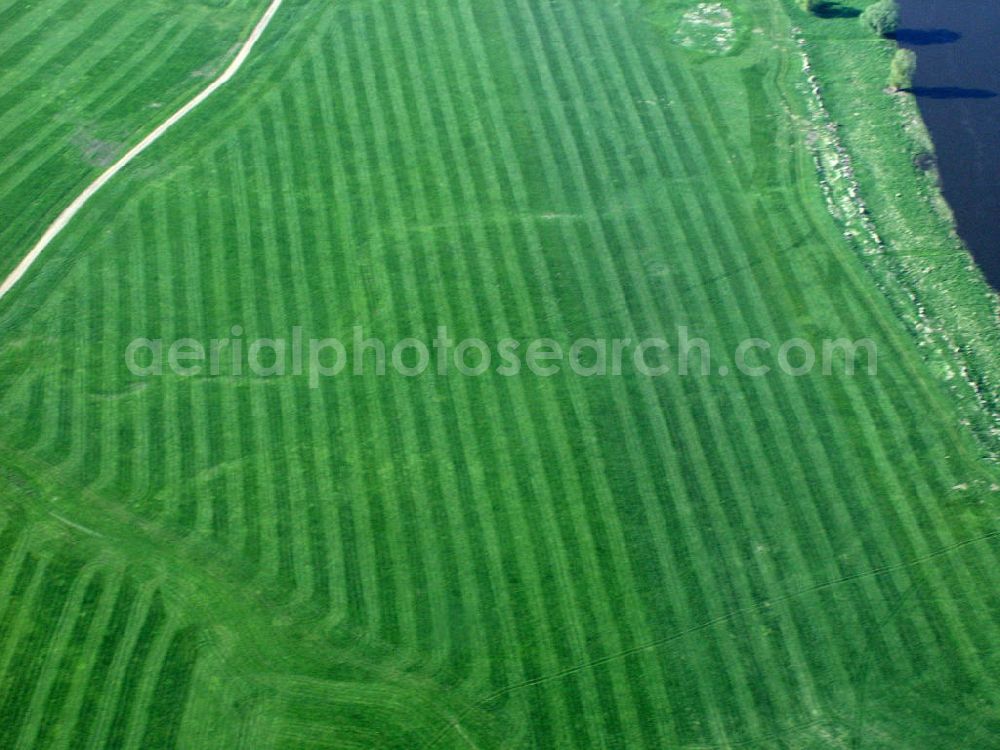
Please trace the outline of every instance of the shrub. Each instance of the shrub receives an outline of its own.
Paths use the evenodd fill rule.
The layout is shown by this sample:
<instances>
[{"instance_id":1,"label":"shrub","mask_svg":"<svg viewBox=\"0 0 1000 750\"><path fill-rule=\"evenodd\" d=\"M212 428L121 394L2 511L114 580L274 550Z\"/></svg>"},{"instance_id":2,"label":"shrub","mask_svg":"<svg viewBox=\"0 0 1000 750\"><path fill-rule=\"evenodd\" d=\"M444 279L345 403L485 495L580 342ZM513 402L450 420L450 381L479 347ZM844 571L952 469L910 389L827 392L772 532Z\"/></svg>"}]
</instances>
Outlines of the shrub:
<instances>
[{"instance_id":1,"label":"shrub","mask_svg":"<svg viewBox=\"0 0 1000 750\"><path fill-rule=\"evenodd\" d=\"M875 33L881 36L887 36L895 33L899 26L900 18L898 0L881 0L868 7L860 16L862 22Z\"/></svg>"},{"instance_id":2,"label":"shrub","mask_svg":"<svg viewBox=\"0 0 1000 750\"><path fill-rule=\"evenodd\" d=\"M890 88L896 91L908 89L912 86L913 77L915 73L917 65L917 56L914 51L906 49L898 49L893 58L891 65L889 84Z\"/></svg>"}]
</instances>

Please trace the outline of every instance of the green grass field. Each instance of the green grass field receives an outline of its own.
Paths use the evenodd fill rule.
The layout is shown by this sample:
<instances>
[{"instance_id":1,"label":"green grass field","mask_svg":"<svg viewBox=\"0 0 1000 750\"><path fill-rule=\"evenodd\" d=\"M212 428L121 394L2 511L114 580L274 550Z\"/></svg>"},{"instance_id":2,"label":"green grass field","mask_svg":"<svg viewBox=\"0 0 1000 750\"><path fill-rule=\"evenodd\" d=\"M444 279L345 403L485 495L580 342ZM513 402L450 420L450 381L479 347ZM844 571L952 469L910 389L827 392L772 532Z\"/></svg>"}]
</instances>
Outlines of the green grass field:
<instances>
[{"instance_id":1,"label":"green grass field","mask_svg":"<svg viewBox=\"0 0 1000 750\"><path fill-rule=\"evenodd\" d=\"M839 120L853 95L893 142L880 75L847 83L848 56L823 53L826 38L886 58L852 19L811 20L780 0L729 0L736 36L729 52L677 43L676 27L695 3L675 0L287 0L240 75L100 192L0 306L0 748L865 748L990 748L1000 744L1000 529L991 419L901 311L909 288L890 261L908 247L902 227L918 227L924 252L947 250L967 266L921 186L890 159L884 186L861 121L844 132L875 220L891 247L885 263L861 253L828 211L812 159L804 72L791 27L803 26L819 76L829 75L828 107ZM9 270L70 198L99 173L101 154L119 154L195 93L263 12L261 1L92 3L0 2L0 239L0 273ZM354 325L390 342L413 336L430 341L440 325L462 338L647 338L688 326L722 360L744 338L870 338L878 345L878 375L596 377L337 376L312 389L303 377L134 377L122 357L133 338L224 338L238 324L249 339L288 335L293 326L349 341ZM985 289L969 274L933 298L943 326L951 319L991 403L991 316Z\"/></svg>"}]
</instances>

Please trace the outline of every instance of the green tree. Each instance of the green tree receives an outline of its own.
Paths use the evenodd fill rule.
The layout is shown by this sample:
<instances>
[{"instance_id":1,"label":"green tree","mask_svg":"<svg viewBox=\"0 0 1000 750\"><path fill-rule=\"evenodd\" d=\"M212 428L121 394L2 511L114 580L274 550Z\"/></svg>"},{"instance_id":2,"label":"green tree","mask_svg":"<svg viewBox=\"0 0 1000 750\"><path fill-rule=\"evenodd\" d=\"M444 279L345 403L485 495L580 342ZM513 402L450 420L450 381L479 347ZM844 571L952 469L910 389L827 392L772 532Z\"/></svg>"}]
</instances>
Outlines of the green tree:
<instances>
[{"instance_id":1,"label":"green tree","mask_svg":"<svg viewBox=\"0 0 1000 750\"><path fill-rule=\"evenodd\" d=\"M811 13L816 13L825 4L825 0L798 0L800 8L804 11Z\"/></svg>"},{"instance_id":2,"label":"green tree","mask_svg":"<svg viewBox=\"0 0 1000 750\"><path fill-rule=\"evenodd\" d=\"M900 13L898 0L881 0L868 7L861 15L861 21L875 33L881 36L887 36L895 33L899 26L900 20Z\"/></svg>"},{"instance_id":3,"label":"green tree","mask_svg":"<svg viewBox=\"0 0 1000 750\"><path fill-rule=\"evenodd\" d=\"M914 51L906 49L898 49L893 58L891 65L889 85L892 90L896 91L909 89L912 85L913 77L916 71L917 65L917 56Z\"/></svg>"}]
</instances>

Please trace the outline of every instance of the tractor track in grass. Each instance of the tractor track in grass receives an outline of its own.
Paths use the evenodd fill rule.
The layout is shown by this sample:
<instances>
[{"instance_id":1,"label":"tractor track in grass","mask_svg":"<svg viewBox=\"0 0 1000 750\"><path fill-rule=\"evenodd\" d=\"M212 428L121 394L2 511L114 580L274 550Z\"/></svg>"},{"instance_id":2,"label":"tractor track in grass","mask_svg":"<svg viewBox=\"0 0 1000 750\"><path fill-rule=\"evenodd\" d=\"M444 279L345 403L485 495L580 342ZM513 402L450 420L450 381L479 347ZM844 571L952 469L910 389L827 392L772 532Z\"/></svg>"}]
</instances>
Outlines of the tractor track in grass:
<instances>
[{"instance_id":1,"label":"tractor track in grass","mask_svg":"<svg viewBox=\"0 0 1000 750\"><path fill-rule=\"evenodd\" d=\"M183 119L234 77L248 59L254 47L268 27L282 4L283 0L272 1L234 58L222 73L194 97L149 134L85 188L69 206L49 226L35 245L0 285L0 300L12 289L31 268L43 252L102 187Z\"/></svg>"}]
</instances>

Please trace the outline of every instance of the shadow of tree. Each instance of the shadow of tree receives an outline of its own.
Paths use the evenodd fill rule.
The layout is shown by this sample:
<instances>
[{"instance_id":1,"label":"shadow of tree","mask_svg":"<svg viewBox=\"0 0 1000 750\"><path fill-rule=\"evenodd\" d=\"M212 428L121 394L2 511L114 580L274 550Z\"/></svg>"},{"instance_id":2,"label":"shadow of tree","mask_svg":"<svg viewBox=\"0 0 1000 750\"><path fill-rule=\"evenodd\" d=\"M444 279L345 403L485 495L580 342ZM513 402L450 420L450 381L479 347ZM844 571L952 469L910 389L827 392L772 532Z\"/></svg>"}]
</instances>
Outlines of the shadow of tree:
<instances>
[{"instance_id":1,"label":"shadow of tree","mask_svg":"<svg viewBox=\"0 0 1000 750\"><path fill-rule=\"evenodd\" d=\"M900 29L895 32L895 39L902 44L921 46L954 43L963 37L961 33L945 29Z\"/></svg>"},{"instance_id":2,"label":"shadow of tree","mask_svg":"<svg viewBox=\"0 0 1000 750\"><path fill-rule=\"evenodd\" d=\"M828 2L824 2L815 10L815 14L822 18L855 18L859 16L861 11L853 7L845 6L835 0Z\"/></svg>"},{"instance_id":3,"label":"shadow of tree","mask_svg":"<svg viewBox=\"0 0 1000 750\"><path fill-rule=\"evenodd\" d=\"M946 86L947 87L913 87L907 91L918 97L932 99L989 99L997 97L998 93L992 90Z\"/></svg>"}]
</instances>

